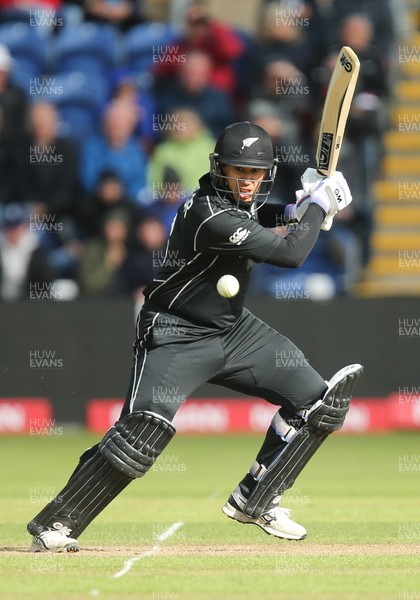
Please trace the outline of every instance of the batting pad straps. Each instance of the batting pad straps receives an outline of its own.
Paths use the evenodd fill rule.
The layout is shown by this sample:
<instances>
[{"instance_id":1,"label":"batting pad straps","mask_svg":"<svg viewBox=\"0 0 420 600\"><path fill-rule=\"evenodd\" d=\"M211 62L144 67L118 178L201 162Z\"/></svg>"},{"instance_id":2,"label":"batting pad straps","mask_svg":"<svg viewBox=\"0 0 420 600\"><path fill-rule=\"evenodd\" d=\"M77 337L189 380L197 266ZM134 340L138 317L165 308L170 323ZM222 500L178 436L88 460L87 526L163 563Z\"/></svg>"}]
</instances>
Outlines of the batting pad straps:
<instances>
[{"instance_id":1,"label":"batting pad straps","mask_svg":"<svg viewBox=\"0 0 420 600\"><path fill-rule=\"evenodd\" d=\"M259 463L257 462L259 461L254 461L254 463L252 464L249 472L256 481L259 481L264 475L267 470L267 468L263 465Z\"/></svg>"},{"instance_id":2,"label":"batting pad straps","mask_svg":"<svg viewBox=\"0 0 420 600\"><path fill-rule=\"evenodd\" d=\"M278 411L274 416L271 422L271 426L275 432L276 435L284 442L289 443L297 433L297 430L291 425L284 420ZM249 473L256 481L260 481L265 474L267 469L264 465L255 460L250 469ZM280 451L284 444L278 443L278 452Z\"/></svg>"},{"instance_id":3,"label":"batting pad straps","mask_svg":"<svg viewBox=\"0 0 420 600\"><path fill-rule=\"evenodd\" d=\"M288 442L293 438L297 431L294 427L289 424L281 417L279 412L276 412L271 422L271 426L275 431L276 433L283 441Z\"/></svg>"},{"instance_id":4,"label":"batting pad straps","mask_svg":"<svg viewBox=\"0 0 420 600\"><path fill-rule=\"evenodd\" d=\"M117 422L105 435L99 446L99 451L112 466L116 470L127 477L134 478L142 477L146 473L175 434L175 429L170 421L155 413L146 411L131 413Z\"/></svg>"}]
</instances>

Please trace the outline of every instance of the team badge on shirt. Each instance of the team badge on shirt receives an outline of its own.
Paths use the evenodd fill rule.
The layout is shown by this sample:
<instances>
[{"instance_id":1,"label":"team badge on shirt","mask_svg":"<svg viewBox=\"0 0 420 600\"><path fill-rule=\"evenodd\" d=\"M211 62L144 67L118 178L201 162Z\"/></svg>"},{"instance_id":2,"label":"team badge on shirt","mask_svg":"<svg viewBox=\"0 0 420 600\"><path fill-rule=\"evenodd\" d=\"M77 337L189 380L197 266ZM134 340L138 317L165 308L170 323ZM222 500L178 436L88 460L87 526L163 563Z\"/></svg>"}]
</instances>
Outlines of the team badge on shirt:
<instances>
[{"instance_id":1,"label":"team badge on shirt","mask_svg":"<svg viewBox=\"0 0 420 600\"><path fill-rule=\"evenodd\" d=\"M249 235L250 235L251 231L242 227L238 227L238 229L229 237L229 241L233 243L234 244L239 245L246 240Z\"/></svg>"}]
</instances>

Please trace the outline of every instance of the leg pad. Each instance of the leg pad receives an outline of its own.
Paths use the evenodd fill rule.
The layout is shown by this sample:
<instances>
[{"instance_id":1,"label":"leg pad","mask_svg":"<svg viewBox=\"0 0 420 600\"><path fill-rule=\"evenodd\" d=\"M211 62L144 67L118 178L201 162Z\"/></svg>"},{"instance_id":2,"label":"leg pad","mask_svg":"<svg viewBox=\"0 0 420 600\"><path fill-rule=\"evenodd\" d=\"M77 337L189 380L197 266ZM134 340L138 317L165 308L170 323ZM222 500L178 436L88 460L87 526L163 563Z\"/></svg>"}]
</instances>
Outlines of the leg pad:
<instances>
[{"instance_id":1,"label":"leg pad","mask_svg":"<svg viewBox=\"0 0 420 600\"><path fill-rule=\"evenodd\" d=\"M46 530L68 528L71 538L77 538L97 515L133 480L144 475L175 434L175 429L169 421L157 414L145 411L132 413L117 422L105 435L101 443L84 454L79 465L64 488L28 525L28 532L35 536Z\"/></svg>"},{"instance_id":2,"label":"leg pad","mask_svg":"<svg viewBox=\"0 0 420 600\"><path fill-rule=\"evenodd\" d=\"M318 407L327 407L324 412L318 413L311 408L307 411L301 411L298 416L308 421L295 434L281 437L288 443L272 461L268 467L255 463L252 467L252 475L258 482L245 504L244 511L249 517L257 518L264 514L271 506L274 497L280 495L290 488L309 460L331 432L341 427L348 410L352 392L357 381L363 371L362 365L351 365L341 370L331 379L323 399L314 405ZM285 432L290 425L284 422L281 428ZM278 429L280 417L277 412L276 416Z\"/></svg>"},{"instance_id":3,"label":"leg pad","mask_svg":"<svg viewBox=\"0 0 420 600\"><path fill-rule=\"evenodd\" d=\"M128 415L119 421L108 431L99 445L99 451L113 467L123 475L133 478L142 477L150 468L175 433L175 429L171 423L159 415L149 412L136 412Z\"/></svg>"}]
</instances>

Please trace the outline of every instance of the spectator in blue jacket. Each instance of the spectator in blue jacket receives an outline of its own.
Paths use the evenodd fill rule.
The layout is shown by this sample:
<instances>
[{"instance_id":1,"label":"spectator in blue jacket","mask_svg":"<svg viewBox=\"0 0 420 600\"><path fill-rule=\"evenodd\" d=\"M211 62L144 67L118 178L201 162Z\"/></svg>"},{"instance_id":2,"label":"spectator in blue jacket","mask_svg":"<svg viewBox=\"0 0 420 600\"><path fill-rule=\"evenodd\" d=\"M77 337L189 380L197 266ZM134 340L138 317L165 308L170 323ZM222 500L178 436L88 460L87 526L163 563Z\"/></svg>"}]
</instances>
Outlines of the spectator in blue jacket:
<instances>
[{"instance_id":1,"label":"spectator in blue jacket","mask_svg":"<svg viewBox=\"0 0 420 600\"><path fill-rule=\"evenodd\" d=\"M140 194L145 185L146 175L147 157L138 140L134 134L137 122L137 114L134 105L119 98L110 103L104 114L101 134L89 136L82 149L81 172L81 182L87 192L93 193L104 170L112 169L120 178L129 197L135 202L140 202Z\"/></svg>"}]
</instances>

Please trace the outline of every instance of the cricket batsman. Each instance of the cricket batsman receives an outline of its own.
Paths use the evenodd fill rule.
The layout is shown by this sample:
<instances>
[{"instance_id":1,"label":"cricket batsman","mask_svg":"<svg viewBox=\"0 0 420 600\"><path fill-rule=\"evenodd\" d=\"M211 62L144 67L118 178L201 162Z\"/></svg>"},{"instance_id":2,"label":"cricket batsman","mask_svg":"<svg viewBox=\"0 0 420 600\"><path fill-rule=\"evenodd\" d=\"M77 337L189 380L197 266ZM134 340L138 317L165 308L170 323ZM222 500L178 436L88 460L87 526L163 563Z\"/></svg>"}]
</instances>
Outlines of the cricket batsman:
<instances>
[{"instance_id":1,"label":"cricket batsman","mask_svg":"<svg viewBox=\"0 0 420 600\"><path fill-rule=\"evenodd\" d=\"M307 169L302 178L303 189L297 193L298 201L285 206L266 203L276 174L277 162L270 137L264 129L247 121L230 125L222 132L210 157L210 171L199 180L197 190L180 206L171 228L163 266L144 291L145 301L137 320L131 380L121 416L100 442L84 453L65 487L27 526L33 538L31 551L75 552L79 550L78 538L95 517L132 481L145 475L176 433L172 422L182 400L206 381L239 392L260 397L279 407L269 427L261 447L249 470L232 492L222 509L227 516L241 523L255 524L275 537L297 540L305 539L306 529L291 519L289 510L279 506L280 497L293 483L313 454L328 436L343 425L356 381L362 373L362 367L356 364L345 367L327 381L307 362L303 354L292 342L244 308L244 299L253 262L263 262L280 267L298 268L313 248L323 224L330 224L336 212L351 203L352 197L343 175L337 171L332 177L322 177L313 169ZM217 283L227 273L239 281L239 291L230 297L217 291ZM156 401L152 390L158 386L178 390L174 402ZM285 366L278 367L274 358L282 354L297 357ZM288 234L282 238L270 229L282 225L289 226Z\"/></svg>"}]
</instances>

